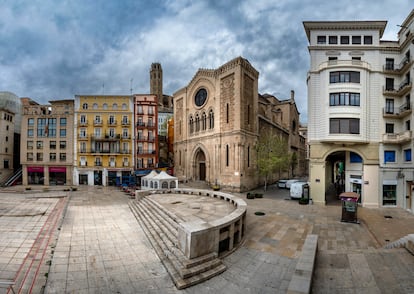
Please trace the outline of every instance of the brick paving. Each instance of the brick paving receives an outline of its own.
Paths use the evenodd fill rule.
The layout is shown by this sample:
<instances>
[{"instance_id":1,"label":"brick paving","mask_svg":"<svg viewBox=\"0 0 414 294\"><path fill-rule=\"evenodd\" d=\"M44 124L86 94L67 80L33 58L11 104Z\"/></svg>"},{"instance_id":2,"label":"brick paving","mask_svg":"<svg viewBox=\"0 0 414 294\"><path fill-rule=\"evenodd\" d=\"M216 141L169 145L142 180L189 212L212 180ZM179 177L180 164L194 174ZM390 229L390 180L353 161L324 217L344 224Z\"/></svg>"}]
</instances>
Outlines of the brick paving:
<instances>
[{"instance_id":1,"label":"brick paving","mask_svg":"<svg viewBox=\"0 0 414 294\"><path fill-rule=\"evenodd\" d=\"M78 192L70 192L70 199L53 252L45 293L260 293L285 293L296 266L305 239L308 234L317 234L319 238L312 293L414 293L414 256L404 249L384 249L383 246L410 233L414 233L414 215L398 208L376 209L357 208L360 224L340 222L342 208L338 205L321 206L315 205L299 205L297 201L288 200L288 190L269 189L262 199L246 199L245 194L239 194L248 204L246 240L239 250L223 259L228 269L222 274L194 287L177 291L128 207L129 197L115 188L80 187ZM23 258L47 214L14 218L15 224L10 224L10 217L0 217L1 239L8 235L9 242L0 244L0 280L13 278L13 270L2 270L13 264L14 258ZM0 193L0 212L26 207L42 214L45 210L39 203L45 199L30 203L25 195ZM264 216L255 215L256 211L265 212ZM14 230L19 224L26 229ZM53 198L48 198L52 203L42 205L53 206Z\"/></svg>"}]
</instances>

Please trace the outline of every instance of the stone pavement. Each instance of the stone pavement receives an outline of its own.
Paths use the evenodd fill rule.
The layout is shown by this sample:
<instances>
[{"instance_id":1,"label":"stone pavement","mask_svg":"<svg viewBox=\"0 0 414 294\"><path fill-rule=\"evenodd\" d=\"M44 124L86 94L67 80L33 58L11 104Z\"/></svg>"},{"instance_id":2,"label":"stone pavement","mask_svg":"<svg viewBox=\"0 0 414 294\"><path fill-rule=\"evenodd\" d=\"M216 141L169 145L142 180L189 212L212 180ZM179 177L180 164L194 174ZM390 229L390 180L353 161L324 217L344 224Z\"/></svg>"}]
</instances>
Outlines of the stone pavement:
<instances>
[{"instance_id":1,"label":"stone pavement","mask_svg":"<svg viewBox=\"0 0 414 294\"><path fill-rule=\"evenodd\" d=\"M241 248L223 259L228 268L224 273L201 284L180 291L176 289L128 207L129 198L119 190L109 187L80 187L78 192L69 192L70 200L56 241L50 249L54 251L44 293L258 293L285 293L296 266L305 239L308 234L318 234L319 239L312 293L414 293L414 257L404 249L382 249L385 244L414 232L414 216L398 208L376 209L357 208L361 224L345 223L340 222L342 208L338 205L323 206L313 205L299 205L297 201L288 200L288 190L269 189L262 199L246 199L244 194L240 194L248 204L246 239ZM3 268L11 268L15 261L8 253L11 249L23 259L29 245L22 241L10 242L0 248L0 280L13 278L13 271L4 271ZM10 219L2 216L0 220L1 236L13 234L9 239L32 241L37 229L17 230L10 228ZM9 210L26 204L26 198L22 196L12 198L6 193L0 193L0 210L7 206ZM38 216L29 216L31 221L39 227L42 223ZM29 220L17 218L24 227ZM254 215L257 211L264 212L264 216ZM35 203L27 203L32 208L39 206ZM9 202L4 206L4 199Z\"/></svg>"}]
</instances>

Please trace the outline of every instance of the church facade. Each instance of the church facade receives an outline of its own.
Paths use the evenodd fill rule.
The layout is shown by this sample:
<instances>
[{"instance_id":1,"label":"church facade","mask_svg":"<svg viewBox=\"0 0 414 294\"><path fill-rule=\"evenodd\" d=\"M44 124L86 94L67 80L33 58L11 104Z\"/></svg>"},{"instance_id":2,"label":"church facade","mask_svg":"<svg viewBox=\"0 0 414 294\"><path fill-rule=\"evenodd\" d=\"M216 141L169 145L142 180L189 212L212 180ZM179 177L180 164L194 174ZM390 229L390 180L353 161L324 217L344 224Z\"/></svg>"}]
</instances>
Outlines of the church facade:
<instances>
[{"instance_id":1,"label":"church facade","mask_svg":"<svg viewBox=\"0 0 414 294\"><path fill-rule=\"evenodd\" d=\"M234 191L245 191L256 187L258 182L255 146L258 140L259 126L257 117L258 109L258 82L259 72L245 59L239 56L216 69L199 69L188 85L174 93L174 164L175 174L180 181L204 181L211 185L217 185L224 189Z\"/></svg>"}]
</instances>

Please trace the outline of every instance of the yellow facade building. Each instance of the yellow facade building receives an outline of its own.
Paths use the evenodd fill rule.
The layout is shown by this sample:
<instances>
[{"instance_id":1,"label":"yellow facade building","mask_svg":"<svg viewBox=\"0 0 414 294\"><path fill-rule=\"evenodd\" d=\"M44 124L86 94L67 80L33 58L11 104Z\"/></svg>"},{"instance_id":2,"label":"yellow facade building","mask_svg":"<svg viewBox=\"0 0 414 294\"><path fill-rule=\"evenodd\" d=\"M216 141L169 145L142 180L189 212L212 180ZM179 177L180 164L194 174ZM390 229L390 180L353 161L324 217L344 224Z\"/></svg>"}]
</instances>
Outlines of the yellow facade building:
<instances>
[{"instance_id":1,"label":"yellow facade building","mask_svg":"<svg viewBox=\"0 0 414 294\"><path fill-rule=\"evenodd\" d=\"M75 160L74 165L74 183L82 185L103 185L103 186L129 183L133 179L134 162L133 128L134 124L133 109L133 101L131 95L75 95L75 121L74 156Z\"/></svg>"}]
</instances>

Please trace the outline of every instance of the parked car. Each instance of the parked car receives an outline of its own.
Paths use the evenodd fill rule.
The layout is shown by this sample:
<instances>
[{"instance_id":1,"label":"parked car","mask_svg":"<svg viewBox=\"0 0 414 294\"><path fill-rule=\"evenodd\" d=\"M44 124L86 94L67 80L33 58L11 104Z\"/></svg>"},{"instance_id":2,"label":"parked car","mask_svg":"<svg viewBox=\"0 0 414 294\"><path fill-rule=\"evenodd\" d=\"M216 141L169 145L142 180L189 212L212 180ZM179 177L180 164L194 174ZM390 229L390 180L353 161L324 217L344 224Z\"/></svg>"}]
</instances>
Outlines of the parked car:
<instances>
[{"instance_id":1,"label":"parked car","mask_svg":"<svg viewBox=\"0 0 414 294\"><path fill-rule=\"evenodd\" d=\"M285 187L286 189L290 189L292 184L296 182L298 182L301 180L297 179L289 179L286 183Z\"/></svg>"},{"instance_id":2,"label":"parked car","mask_svg":"<svg viewBox=\"0 0 414 294\"><path fill-rule=\"evenodd\" d=\"M303 197L303 186L308 184L308 182L301 181L297 181L297 182L292 183L290 189L290 195L291 199L299 199Z\"/></svg>"},{"instance_id":3,"label":"parked car","mask_svg":"<svg viewBox=\"0 0 414 294\"><path fill-rule=\"evenodd\" d=\"M277 187L281 189L284 188L282 189L286 188L286 182L289 180L284 179L280 179L279 181L278 179L277 186Z\"/></svg>"}]
</instances>

